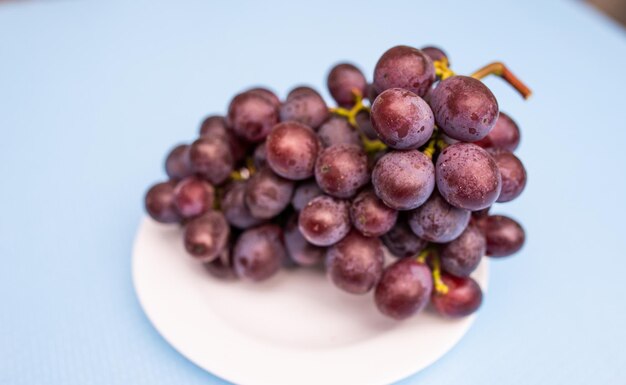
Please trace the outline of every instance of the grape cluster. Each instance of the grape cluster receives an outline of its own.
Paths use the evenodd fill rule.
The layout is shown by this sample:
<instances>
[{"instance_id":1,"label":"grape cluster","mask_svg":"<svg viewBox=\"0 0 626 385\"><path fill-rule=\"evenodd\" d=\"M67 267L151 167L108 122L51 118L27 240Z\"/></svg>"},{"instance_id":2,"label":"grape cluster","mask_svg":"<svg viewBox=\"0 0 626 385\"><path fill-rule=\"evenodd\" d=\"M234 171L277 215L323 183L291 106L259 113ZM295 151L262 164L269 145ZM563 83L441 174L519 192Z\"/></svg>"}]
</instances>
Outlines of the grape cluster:
<instances>
[{"instance_id":1,"label":"grape cluster","mask_svg":"<svg viewBox=\"0 0 626 385\"><path fill-rule=\"evenodd\" d=\"M164 162L168 180L150 187L144 199L147 213L157 222L182 224L185 250L216 277L260 281L270 278L282 268L323 266L331 282L340 289L357 295L373 291L375 304L382 314L402 320L423 310L429 302L442 316L457 317L474 313L482 303L482 291L470 276L484 256L503 257L517 252L526 240L523 228L510 217L488 214L493 203L511 201L523 193L527 171L513 152L521 141L518 125L500 109L494 94L479 80L490 73L501 76L526 97L531 93L502 63L492 63L470 76L456 75L450 68L447 53L436 47L415 48L397 45L383 54L376 64L371 84L355 65L344 63L332 67L326 82L337 107L329 108L318 92L307 86L296 87L283 100L266 88L252 88L233 97L225 116L210 116L201 123L199 139L173 148ZM385 247L395 260L385 266Z\"/></svg>"}]
</instances>

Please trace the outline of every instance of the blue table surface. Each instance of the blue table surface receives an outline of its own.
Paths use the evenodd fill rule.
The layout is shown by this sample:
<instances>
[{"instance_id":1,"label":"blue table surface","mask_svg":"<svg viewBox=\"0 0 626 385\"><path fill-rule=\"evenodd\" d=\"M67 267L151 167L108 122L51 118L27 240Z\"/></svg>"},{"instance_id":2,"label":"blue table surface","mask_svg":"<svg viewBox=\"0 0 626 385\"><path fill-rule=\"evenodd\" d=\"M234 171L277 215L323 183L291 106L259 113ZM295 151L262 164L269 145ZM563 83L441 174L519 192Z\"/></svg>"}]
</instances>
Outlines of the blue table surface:
<instances>
[{"instance_id":1,"label":"blue table surface","mask_svg":"<svg viewBox=\"0 0 626 385\"><path fill-rule=\"evenodd\" d=\"M262 1L218 6L205 1L139 2L40 1L0 3L0 259L0 384L221 384L225 382L188 362L161 338L143 314L133 290L130 273L131 249L137 226L143 216L142 198L147 185L164 178L161 161L171 144L192 139L204 114L224 111L231 95L253 84L267 84L284 96L291 86L305 82L324 90L324 79L329 66L339 60L354 60L370 75L380 53L398 43L420 46L431 43L447 48L456 71L466 74L494 59L503 60L533 88L534 96L526 103L497 77L485 80L497 96L502 110L510 113L524 130L519 154L528 169L529 183L523 196L495 211L515 216L528 231L525 249L512 259L494 261L489 291L476 323L462 341L440 361L399 384L626 384L626 204L626 143L625 96L626 42L624 30L579 2L551 1L500 2L495 1L447 2L388 1L378 4L314 1L303 4Z\"/></svg>"}]
</instances>

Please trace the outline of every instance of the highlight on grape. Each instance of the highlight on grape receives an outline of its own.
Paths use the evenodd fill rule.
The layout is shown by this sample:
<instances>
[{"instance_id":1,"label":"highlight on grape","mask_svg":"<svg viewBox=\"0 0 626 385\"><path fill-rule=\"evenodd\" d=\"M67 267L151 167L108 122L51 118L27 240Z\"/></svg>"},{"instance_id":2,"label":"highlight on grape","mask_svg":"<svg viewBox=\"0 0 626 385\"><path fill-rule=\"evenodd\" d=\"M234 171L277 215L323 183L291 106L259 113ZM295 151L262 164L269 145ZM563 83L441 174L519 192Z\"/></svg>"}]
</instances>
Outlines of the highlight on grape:
<instances>
[{"instance_id":1,"label":"highlight on grape","mask_svg":"<svg viewBox=\"0 0 626 385\"><path fill-rule=\"evenodd\" d=\"M260 281L269 279L281 269L323 267L331 282L339 289L359 296L373 292L374 304L383 315L399 320L414 316L429 304L444 317L463 317L476 311L482 303L482 291L470 275L484 257L508 257L523 248L525 231L513 218L489 213L492 204L512 201L523 192L527 176L523 164L513 153L520 143L520 130L514 119L501 111L495 96L480 79L492 74L500 77L527 99L532 91L502 63L494 62L467 76L454 73L448 55L438 47L397 46L385 51L376 64L371 83L358 67L349 63L336 64L329 72L326 85L337 106L331 108L315 89L303 86L292 89L283 101L267 88L252 88L233 97L225 115L211 115L202 122L197 140L175 146L164 159L167 180L151 186L145 195L145 211L157 222L182 225L185 250L215 278ZM385 267L384 248L396 259Z\"/></svg>"}]
</instances>

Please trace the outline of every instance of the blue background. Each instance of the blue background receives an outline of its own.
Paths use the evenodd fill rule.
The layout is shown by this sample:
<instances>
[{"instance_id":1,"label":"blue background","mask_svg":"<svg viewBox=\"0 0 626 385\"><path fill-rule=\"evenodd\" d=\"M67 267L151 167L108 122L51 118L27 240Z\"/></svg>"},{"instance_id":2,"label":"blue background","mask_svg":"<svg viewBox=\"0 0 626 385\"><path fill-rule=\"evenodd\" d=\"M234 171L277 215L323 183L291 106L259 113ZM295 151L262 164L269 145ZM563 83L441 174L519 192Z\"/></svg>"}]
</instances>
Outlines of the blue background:
<instances>
[{"instance_id":1,"label":"blue background","mask_svg":"<svg viewBox=\"0 0 626 385\"><path fill-rule=\"evenodd\" d=\"M130 277L131 245L143 213L142 200L146 186L164 177L161 162L171 144L192 139L204 114L224 111L231 95L253 84L267 84L284 96L291 86L305 82L324 90L325 73L335 61L348 59L359 64L369 75L383 50L400 43L419 46L431 43L446 47L456 72L467 73L494 59L503 60L533 88L535 95L526 103L497 78L487 79L505 112L509 112L524 130L519 154L528 168L529 184L523 197L495 211L515 216L528 230L527 246L516 257L493 262L490 289L477 322L461 343L440 361L401 384L626 384L626 238L625 179L626 41L623 30L578 2L549 1L475 1L465 2L386 1L378 4L313 1L302 4L265 1L216 5L205 1L127 2L50 1L0 4L0 384L195 384L224 383L176 354L150 325L137 303Z\"/></svg>"}]
</instances>

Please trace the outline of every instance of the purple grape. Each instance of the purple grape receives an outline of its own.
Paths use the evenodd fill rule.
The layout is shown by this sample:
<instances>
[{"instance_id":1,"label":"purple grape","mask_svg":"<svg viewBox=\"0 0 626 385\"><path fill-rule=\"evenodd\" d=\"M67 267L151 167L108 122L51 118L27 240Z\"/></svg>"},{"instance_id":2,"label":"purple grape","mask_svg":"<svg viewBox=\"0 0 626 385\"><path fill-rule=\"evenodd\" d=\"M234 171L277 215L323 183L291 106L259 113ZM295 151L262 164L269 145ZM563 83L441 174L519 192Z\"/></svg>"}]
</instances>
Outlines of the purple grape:
<instances>
[{"instance_id":1,"label":"purple grape","mask_svg":"<svg viewBox=\"0 0 626 385\"><path fill-rule=\"evenodd\" d=\"M298 228L298 215L294 213L287 223L284 234L285 247L289 256L297 265L304 266L311 266L319 264L323 260L325 253L325 249L314 245L308 242L300 232Z\"/></svg>"},{"instance_id":2,"label":"purple grape","mask_svg":"<svg viewBox=\"0 0 626 385\"><path fill-rule=\"evenodd\" d=\"M373 84L376 92L379 93L391 88L403 88L412 92L420 96L424 96L435 80L435 70L432 61L426 54L419 50L411 47L401 45L392 48L385 52L377 62L374 72L374 80Z\"/></svg>"},{"instance_id":3,"label":"purple grape","mask_svg":"<svg viewBox=\"0 0 626 385\"><path fill-rule=\"evenodd\" d=\"M231 225L241 229L245 229L259 224L263 221L254 217L253 217L245 202L245 197L247 185L246 181L235 181L228 185L221 202L221 209L227 220Z\"/></svg>"},{"instance_id":4,"label":"purple grape","mask_svg":"<svg viewBox=\"0 0 626 385\"><path fill-rule=\"evenodd\" d=\"M328 248L326 255L326 268L327 274L333 283L339 288L347 292L354 294L363 294L369 291L377 284L382 274L384 259L381 241L377 238L368 238L355 231L352 231L336 244Z\"/></svg>"},{"instance_id":5,"label":"purple grape","mask_svg":"<svg viewBox=\"0 0 626 385\"><path fill-rule=\"evenodd\" d=\"M213 276L217 278L224 279L232 279L236 278L236 277L232 263L231 253L227 246L219 255L218 257L209 262L204 263L204 267L206 271Z\"/></svg>"},{"instance_id":6,"label":"purple grape","mask_svg":"<svg viewBox=\"0 0 626 385\"><path fill-rule=\"evenodd\" d=\"M479 285L471 277L455 277L444 273L442 276L443 283L448 287L448 291L445 295L433 291L431 297L431 301L438 313L446 317L454 318L466 316L475 312L480 306L482 302L482 292Z\"/></svg>"},{"instance_id":7,"label":"purple grape","mask_svg":"<svg viewBox=\"0 0 626 385\"><path fill-rule=\"evenodd\" d=\"M321 189L328 194L341 198L348 198L354 196L359 189L368 183L370 178L367 161L367 157L363 149L355 145L339 144L326 148L320 153L315 166L315 177L318 184Z\"/></svg>"},{"instance_id":8,"label":"purple grape","mask_svg":"<svg viewBox=\"0 0 626 385\"><path fill-rule=\"evenodd\" d=\"M354 65L347 63L341 63L333 67L330 72L327 79L327 84L330 94L339 106L349 108L353 106L355 102L354 91L358 92L362 96L366 95L367 82L362 72Z\"/></svg>"},{"instance_id":9,"label":"purple grape","mask_svg":"<svg viewBox=\"0 0 626 385\"><path fill-rule=\"evenodd\" d=\"M230 229L222 213L217 211L209 211L203 215L190 220L186 225L184 231L184 243L186 251L194 258L203 262L209 262L215 259L223 252L226 247L230 233Z\"/></svg>"},{"instance_id":10,"label":"purple grape","mask_svg":"<svg viewBox=\"0 0 626 385\"><path fill-rule=\"evenodd\" d=\"M413 232L421 238L431 242L442 243L446 243L451 241L458 237L468 225L470 218L470 211L454 207L447 203L435 190L430 198L424 204L413 211L409 215L409 224Z\"/></svg>"},{"instance_id":11,"label":"purple grape","mask_svg":"<svg viewBox=\"0 0 626 385\"><path fill-rule=\"evenodd\" d=\"M278 123L278 111L276 106L265 96L261 95L257 92L244 92L234 97L229 106L228 113L228 119L236 135L251 142L257 142L261 141L267 136L274 125Z\"/></svg>"},{"instance_id":12,"label":"purple grape","mask_svg":"<svg viewBox=\"0 0 626 385\"><path fill-rule=\"evenodd\" d=\"M248 181L245 196L245 202L253 217L260 219L268 219L277 215L286 208L290 201L293 193L294 183L277 175L268 168L263 168L250 177Z\"/></svg>"},{"instance_id":13,"label":"purple grape","mask_svg":"<svg viewBox=\"0 0 626 385\"><path fill-rule=\"evenodd\" d=\"M420 238L412 232L409 226L404 218L399 217L394 227L388 232L381 237L381 239L391 254L399 258L414 257L418 255L421 251L425 249L428 244L428 242Z\"/></svg>"},{"instance_id":14,"label":"purple grape","mask_svg":"<svg viewBox=\"0 0 626 385\"><path fill-rule=\"evenodd\" d=\"M148 190L145 196L145 209L151 218L158 222L165 223L178 223L182 218L178 212L174 203L175 199L175 195L174 192L176 183L172 180L167 182L157 183Z\"/></svg>"},{"instance_id":15,"label":"purple grape","mask_svg":"<svg viewBox=\"0 0 626 385\"><path fill-rule=\"evenodd\" d=\"M356 116L355 118L358 130L369 139L373 140L378 138L376 131L373 127L370 114L367 110L361 110Z\"/></svg>"},{"instance_id":16,"label":"purple grape","mask_svg":"<svg viewBox=\"0 0 626 385\"><path fill-rule=\"evenodd\" d=\"M432 92L430 98L430 105L434 113L436 124L447 135L455 139L471 142L479 140L487 136L495 124L498 117L498 103L492 92L479 80L465 76L453 76L440 82Z\"/></svg>"},{"instance_id":17,"label":"purple grape","mask_svg":"<svg viewBox=\"0 0 626 385\"><path fill-rule=\"evenodd\" d=\"M228 133L229 129L227 125L226 119L222 116L218 115L211 115L204 119L200 127L200 136L214 137L218 137L227 141L228 137Z\"/></svg>"},{"instance_id":18,"label":"purple grape","mask_svg":"<svg viewBox=\"0 0 626 385\"><path fill-rule=\"evenodd\" d=\"M276 94L270 90L266 88L262 87L256 87L250 89L246 92L258 95L264 98L273 104L277 109L279 108L281 104L280 100Z\"/></svg>"},{"instance_id":19,"label":"purple grape","mask_svg":"<svg viewBox=\"0 0 626 385\"><path fill-rule=\"evenodd\" d=\"M233 170L234 164L233 156L227 142L218 138L201 137L192 144L189 151L189 156L192 168L195 173L201 175L215 185L219 185L225 181Z\"/></svg>"},{"instance_id":20,"label":"purple grape","mask_svg":"<svg viewBox=\"0 0 626 385\"><path fill-rule=\"evenodd\" d=\"M477 227L473 225L469 225L459 237L441 247L440 252L441 264L444 270L452 275L460 277L468 277L478 266L481 259L485 254L486 250L486 242L485 237Z\"/></svg>"},{"instance_id":21,"label":"purple grape","mask_svg":"<svg viewBox=\"0 0 626 385\"><path fill-rule=\"evenodd\" d=\"M501 111L494 126L487 136L474 143L484 148L498 148L506 150L513 151L518 147L520 140L520 131L518 126L515 121L506 114Z\"/></svg>"},{"instance_id":22,"label":"purple grape","mask_svg":"<svg viewBox=\"0 0 626 385\"><path fill-rule=\"evenodd\" d=\"M318 139L314 131L309 127L297 122L286 122L280 123L273 128L266 141L266 149L267 163L272 170L279 175L285 178L293 180L301 180L313 176L315 167L315 163L320 147Z\"/></svg>"},{"instance_id":23,"label":"purple grape","mask_svg":"<svg viewBox=\"0 0 626 385\"><path fill-rule=\"evenodd\" d=\"M349 205L346 201L334 198L327 195L321 195L312 199L300 212L298 225L300 231L305 238L311 243L318 246L329 246L339 241L347 235L350 230Z\"/></svg>"},{"instance_id":24,"label":"purple grape","mask_svg":"<svg viewBox=\"0 0 626 385\"><path fill-rule=\"evenodd\" d=\"M412 92L399 88L392 88L384 91L376 98L371 109L371 122L380 139L389 146L396 149L415 149L425 144L432 135L434 127L434 119L432 110L424 100Z\"/></svg>"},{"instance_id":25,"label":"purple grape","mask_svg":"<svg viewBox=\"0 0 626 385\"><path fill-rule=\"evenodd\" d=\"M289 93L285 102L280 109L280 121L296 121L316 129L326 120L329 114L328 108L322 97L313 89L309 87L298 87Z\"/></svg>"},{"instance_id":26,"label":"purple grape","mask_svg":"<svg viewBox=\"0 0 626 385\"><path fill-rule=\"evenodd\" d=\"M277 225L269 224L246 230L238 238L234 248L233 256L233 260L236 273L240 278L253 281L261 281L269 278L278 272L281 266L282 262L286 257L286 251L281 241L282 233L281 229Z\"/></svg>"},{"instance_id":27,"label":"purple grape","mask_svg":"<svg viewBox=\"0 0 626 385\"><path fill-rule=\"evenodd\" d=\"M519 223L509 217L497 215L481 218L477 223L479 227L485 236L486 240L486 254L491 257L504 257L509 256L519 251L522 247L525 241L525 234L524 230Z\"/></svg>"},{"instance_id":28,"label":"purple grape","mask_svg":"<svg viewBox=\"0 0 626 385\"><path fill-rule=\"evenodd\" d=\"M364 235L370 237L378 237L388 232L395 225L398 215L397 211L386 206L376 195L372 189L366 189L359 193L354 199L350 207L350 216L354 227Z\"/></svg>"},{"instance_id":29,"label":"purple grape","mask_svg":"<svg viewBox=\"0 0 626 385\"><path fill-rule=\"evenodd\" d=\"M257 169L261 169L267 165L267 154L266 141L259 143L256 147L253 154L253 159L254 165Z\"/></svg>"},{"instance_id":30,"label":"purple grape","mask_svg":"<svg viewBox=\"0 0 626 385\"><path fill-rule=\"evenodd\" d=\"M190 145L182 144L173 148L166 158L165 165L166 173L171 180L180 180L193 174L189 156L189 151Z\"/></svg>"},{"instance_id":31,"label":"purple grape","mask_svg":"<svg viewBox=\"0 0 626 385\"><path fill-rule=\"evenodd\" d=\"M301 211L308 203L312 199L324 193L319 187L314 179L310 180L304 181L297 185L294 192L291 202L293 208L297 211Z\"/></svg>"},{"instance_id":32,"label":"purple grape","mask_svg":"<svg viewBox=\"0 0 626 385\"><path fill-rule=\"evenodd\" d=\"M435 185L435 170L431 160L417 149L407 151L393 151L386 154L377 162L372 173L372 183L377 196L388 206L397 210L410 210L418 207L424 203L432 193Z\"/></svg>"},{"instance_id":33,"label":"purple grape","mask_svg":"<svg viewBox=\"0 0 626 385\"><path fill-rule=\"evenodd\" d=\"M426 264L417 262L414 258L404 258L396 261L385 269L381 279L376 288L374 296L376 305L380 312L387 316L397 320L403 320L423 310L428 303L430 298L433 286L432 278L430 270Z\"/></svg>"},{"instance_id":34,"label":"purple grape","mask_svg":"<svg viewBox=\"0 0 626 385\"><path fill-rule=\"evenodd\" d=\"M511 152L507 150L495 149L490 149L488 151L495 161L501 174L502 186L497 202L508 202L518 197L523 191L525 187L527 178L526 171L521 161Z\"/></svg>"},{"instance_id":35,"label":"purple grape","mask_svg":"<svg viewBox=\"0 0 626 385\"><path fill-rule=\"evenodd\" d=\"M245 157L250 144L238 137L229 129L225 117L214 115L206 118L201 125L200 132L200 136L211 139L221 139L229 145L234 161L237 162L241 160Z\"/></svg>"},{"instance_id":36,"label":"purple grape","mask_svg":"<svg viewBox=\"0 0 626 385\"><path fill-rule=\"evenodd\" d=\"M338 116L331 116L318 130L317 134L322 145L325 148L338 144L349 144L361 146L361 141L358 133L348 122L345 118Z\"/></svg>"},{"instance_id":37,"label":"purple grape","mask_svg":"<svg viewBox=\"0 0 626 385\"><path fill-rule=\"evenodd\" d=\"M429 57L433 62L435 61L439 61L445 59L448 63L448 67L450 64L450 62L448 57L446 53L440 48L433 46L429 46L421 48L421 51Z\"/></svg>"},{"instance_id":38,"label":"purple grape","mask_svg":"<svg viewBox=\"0 0 626 385\"><path fill-rule=\"evenodd\" d=\"M180 181L176 186L174 193L174 204L177 210L183 218L191 218L199 216L207 212L212 209L214 204L215 192L213 186L209 183L195 176L191 176Z\"/></svg>"},{"instance_id":39,"label":"purple grape","mask_svg":"<svg viewBox=\"0 0 626 385\"><path fill-rule=\"evenodd\" d=\"M502 182L500 172L494 159L482 148L470 143L458 143L446 147L438 157L436 166L437 186L440 193L447 202L456 207L471 210L479 210L491 206L496 200L500 194Z\"/></svg>"}]
</instances>

